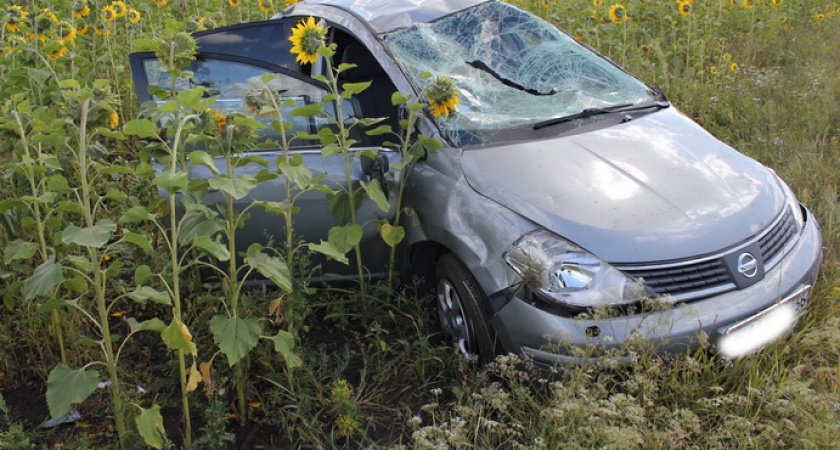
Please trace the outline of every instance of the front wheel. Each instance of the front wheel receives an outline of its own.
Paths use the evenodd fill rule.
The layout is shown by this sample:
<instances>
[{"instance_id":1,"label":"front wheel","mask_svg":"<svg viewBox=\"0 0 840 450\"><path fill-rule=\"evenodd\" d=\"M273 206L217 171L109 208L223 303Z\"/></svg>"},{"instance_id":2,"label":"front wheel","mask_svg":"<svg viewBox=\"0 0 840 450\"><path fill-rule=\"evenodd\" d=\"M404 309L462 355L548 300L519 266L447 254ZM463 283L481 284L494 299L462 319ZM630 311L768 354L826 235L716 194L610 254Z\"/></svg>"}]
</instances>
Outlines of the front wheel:
<instances>
[{"instance_id":1,"label":"front wheel","mask_svg":"<svg viewBox=\"0 0 840 450\"><path fill-rule=\"evenodd\" d=\"M467 267L454 255L454 254L448 253L439 258L436 268L436 297L441 327L446 337L467 357L479 357L483 362L491 359L496 355L495 336L489 324L489 315L487 311L487 301L477 282Z\"/></svg>"}]
</instances>

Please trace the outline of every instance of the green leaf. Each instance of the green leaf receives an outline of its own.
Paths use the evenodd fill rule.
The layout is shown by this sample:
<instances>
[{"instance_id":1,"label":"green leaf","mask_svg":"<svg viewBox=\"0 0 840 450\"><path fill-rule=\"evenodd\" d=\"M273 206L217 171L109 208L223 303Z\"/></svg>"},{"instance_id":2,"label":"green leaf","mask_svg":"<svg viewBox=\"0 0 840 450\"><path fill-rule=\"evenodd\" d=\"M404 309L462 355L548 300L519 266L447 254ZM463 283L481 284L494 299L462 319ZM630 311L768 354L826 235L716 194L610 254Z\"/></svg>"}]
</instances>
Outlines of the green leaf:
<instances>
[{"instance_id":1,"label":"green leaf","mask_svg":"<svg viewBox=\"0 0 840 450\"><path fill-rule=\"evenodd\" d=\"M123 133L127 135L133 135L146 138L158 138L157 127L153 122L147 119L133 119L124 124Z\"/></svg>"},{"instance_id":2,"label":"green leaf","mask_svg":"<svg viewBox=\"0 0 840 450\"><path fill-rule=\"evenodd\" d=\"M121 215L118 221L121 224L131 224L154 220L155 216L149 212L145 207L139 206L134 206Z\"/></svg>"},{"instance_id":3,"label":"green leaf","mask_svg":"<svg viewBox=\"0 0 840 450\"><path fill-rule=\"evenodd\" d=\"M38 244L17 239L7 244L4 253L4 263L9 264L16 260L29 259L33 257L39 248Z\"/></svg>"},{"instance_id":4,"label":"green leaf","mask_svg":"<svg viewBox=\"0 0 840 450\"><path fill-rule=\"evenodd\" d=\"M73 404L82 402L96 389L99 382L99 373L94 370L74 370L64 364L59 364L49 373L47 384L46 398L51 417L57 418L67 413Z\"/></svg>"},{"instance_id":5,"label":"green leaf","mask_svg":"<svg viewBox=\"0 0 840 450\"><path fill-rule=\"evenodd\" d=\"M188 182L188 176L186 172L180 171L179 172L173 173L166 172L160 174L153 179L152 182L166 190L170 195L180 190L186 189Z\"/></svg>"},{"instance_id":6,"label":"green leaf","mask_svg":"<svg viewBox=\"0 0 840 450\"><path fill-rule=\"evenodd\" d=\"M155 276L151 269L148 265L143 264L135 268L134 280L137 285L143 285L147 281Z\"/></svg>"},{"instance_id":7,"label":"green leaf","mask_svg":"<svg viewBox=\"0 0 840 450\"><path fill-rule=\"evenodd\" d=\"M404 103L408 101L408 100L403 94L398 91L396 91L392 94L391 99L391 101L392 105L396 106Z\"/></svg>"},{"instance_id":8,"label":"green leaf","mask_svg":"<svg viewBox=\"0 0 840 450\"><path fill-rule=\"evenodd\" d=\"M259 323L256 319L252 318L245 319L237 317L229 317L222 315L216 315L209 321L209 325L214 341L227 358L230 366L232 367L256 346L259 338L260 328Z\"/></svg>"},{"instance_id":9,"label":"green leaf","mask_svg":"<svg viewBox=\"0 0 840 450\"><path fill-rule=\"evenodd\" d=\"M196 236L210 236L222 230L223 226L220 220L216 217L212 211L206 208L196 208L188 211L181 220L181 231L179 235L179 243L182 245L187 245L193 241Z\"/></svg>"},{"instance_id":10,"label":"green leaf","mask_svg":"<svg viewBox=\"0 0 840 450\"><path fill-rule=\"evenodd\" d=\"M374 201L381 211L388 212L391 206L387 198L380 185L378 180L374 179L369 183L362 183L362 185L369 198Z\"/></svg>"},{"instance_id":11,"label":"green leaf","mask_svg":"<svg viewBox=\"0 0 840 450\"><path fill-rule=\"evenodd\" d=\"M324 145L321 150L321 154L324 158L328 158L342 152L342 148L338 145L333 143L329 143L331 144Z\"/></svg>"},{"instance_id":12,"label":"green leaf","mask_svg":"<svg viewBox=\"0 0 840 450\"><path fill-rule=\"evenodd\" d=\"M357 224L341 226L335 226L330 229L328 233L328 242L337 250L343 253L347 253L361 242L362 234L362 226Z\"/></svg>"},{"instance_id":13,"label":"green leaf","mask_svg":"<svg viewBox=\"0 0 840 450\"><path fill-rule=\"evenodd\" d=\"M294 346L294 338L292 334L283 330L279 330L275 336L268 337L274 344L275 351L282 355L288 368L295 368L301 366L302 362L301 358L293 352Z\"/></svg>"},{"instance_id":14,"label":"green leaf","mask_svg":"<svg viewBox=\"0 0 840 450\"><path fill-rule=\"evenodd\" d=\"M160 332L166 328L166 325L158 318L153 318L149 320L140 322L133 318L125 318L126 321L130 328L131 333L142 331L149 331Z\"/></svg>"},{"instance_id":15,"label":"green leaf","mask_svg":"<svg viewBox=\"0 0 840 450\"><path fill-rule=\"evenodd\" d=\"M215 164L214 158L204 151L192 151L188 156L190 166L197 165L202 165L210 169L214 175L219 175L220 171L218 169Z\"/></svg>"},{"instance_id":16,"label":"green leaf","mask_svg":"<svg viewBox=\"0 0 840 450\"><path fill-rule=\"evenodd\" d=\"M298 117L310 117L322 114L323 110L323 105L320 103L315 103L313 104L307 105L296 108L290 111L290 115Z\"/></svg>"},{"instance_id":17,"label":"green leaf","mask_svg":"<svg viewBox=\"0 0 840 450\"><path fill-rule=\"evenodd\" d=\"M328 209L340 224L346 224L350 222L351 218L351 208L349 198L349 194L343 191L338 191L327 195L326 200ZM361 205L361 197L360 193L357 193L355 199L356 210Z\"/></svg>"},{"instance_id":18,"label":"green leaf","mask_svg":"<svg viewBox=\"0 0 840 450\"><path fill-rule=\"evenodd\" d=\"M234 120L236 125L245 126L256 129L268 128L266 127L268 126L251 117L247 116L236 116Z\"/></svg>"},{"instance_id":19,"label":"green leaf","mask_svg":"<svg viewBox=\"0 0 840 450\"><path fill-rule=\"evenodd\" d=\"M81 228L74 225L70 225L62 231L62 242L66 244L74 244L85 247L97 248L101 248L111 239L112 231L104 226L98 224L91 227Z\"/></svg>"},{"instance_id":20,"label":"green leaf","mask_svg":"<svg viewBox=\"0 0 840 450\"><path fill-rule=\"evenodd\" d=\"M341 252L336 249L333 245L326 241L322 241L318 244L313 244L311 243L307 245L310 250L320 253L326 256L344 264L349 264L349 261L346 255L346 252Z\"/></svg>"},{"instance_id":21,"label":"green leaf","mask_svg":"<svg viewBox=\"0 0 840 450\"><path fill-rule=\"evenodd\" d=\"M50 256L48 260L38 266L35 270L32 276L25 280L23 287L24 295L26 301L47 293L51 289L61 283L64 279L61 265L54 262L54 256Z\"/></svg>"},{"instance_id":22,"label":"green leaf","mask_svg":"<svg viewBox=\"0 0 840 450\"><path fill-rule=\"evenodd\" d=\"M370 136L377 136L387 134L392 132L392 129L390 125L381 125L373 129L367 130L366 129L365 133Z\"/></svg>"},{"instance_id":23,"label":"green leaf","mask_svg":"<svg viewBox=\"0 0 840 450\"><path fill-rule=\"evenodd\" d=\"M310 169L303 165L303 159L292 159L288 161L283 161L282 159L278 158L276 166L279 172L289 178L298 188L303 189L307 188L312 182L313 175Z\"/></svg>"},{"instance_id":24,"label":"green leaf","mask_svg":"<svg viewBox=\"0 0 840 450\"><path fill-rule=\"evenodd\" d=\"M209 180L209 184L211 188L220 190L225 193L238 200L248 195L257 185L256 179L250 175L242 175L236 178L232 178L225 176L218 176Z\"/></svg>"},{"instance_id":25,"label":"green leaf","mask_svg":"<svg viewBox=\"0 0 840 450\"><path fill-rule=\"evenodd\" d=\"M342 95L343 96L348 93L352 95L360 93L367 89L372 84L369 80L368 82L352 83L345 83L341 86L343 90Z\"/></svg>"},{"instance_id":26,"label":"green leaf","mask_svg":"<svg viewBox=\"0 0 840 450\"><path fill-rule=\"evenodd\" d=\"M40 314L46 313L66 305L67 303L65 299L57 298L51 298L45 302L38 305L35 311Z\"/></svg>"},{"instance_id":27,"label":"green leaf","mask_svg":"<svg viewBox=\"0 0 840 450\"><path fill-rule=\"evenodd\" d=\"M217 260L222 261L228 261L231 256L227 247L221 243L211 238L212 237L201 235L203 236L198 236L193 240L193 244L197 247L206 251Z\"/></svg>"},{"instance_id":28,"label":"green leaf","mask_svg":"<svg viewBox=\"0 0 840 450\"><path fill-rule=\"evenodd\" d=\"M166 292L160 291L148 286L141 286L126 295L137 303L145 304L149 301L162 304L171 305L171 300L169 294Z\"/></svg>"},{"instance_id":29,"label":"green leaf","mask_svg":"<svg viewBox=\"0 0 840 450\"><path fill-rule=\"evenodd\" d=\"M194 356L197 355L197 347L192 341L192 336L185 324L181 323L177 318L173 318L172 323L160 332L163 341L167 347L173 350L182 350L188 352Z\"/></svg>"},{"instance_id":30,"label":"green leaf","mask_svg":"<svg viewBox=\"0 0 840 450\"><path fill-rule=\"evenodd\" d=\"M179 105L186 109L196 109L204 96L206 89L202 87L199 87L181 91L177 95L175 99L178 105Z\"/></svg>"},{"instance_id":31,"label":"green leaf","mask_svg":"<svg viewBox=\"0 0 840 450\"><path fill-rule=\"evenodd\" d=\"M385 243L390 247L394 247L400 243L404 239L405 235L405 229L401 226L397 226L395 227L390 224L385 223L381 226L379 231L380 235Z\"/></svg>"},{"instance_id":32,"label":"green leaf","mask_svg":"<svg viewBox=\"0 0 840 450\"><path fill-rule=\"evenodd\" d=\"M256 253L245 258L245 262L286 292L292 292L292 286L291 273L288 266L285 261L278 257L273 257L263 253Z\"/></svg>"},{"instance_id":33,"label":"green leaf","mask_svg":"<svg viewBox=\"0 0 840 450\"><path fill-rule=\"evenodd\" d=\"M153 248L149 239L144 235L128 231L124 233L123 239L127 242L133 243L138 246L142 249L148 252L152 252Z\"/></svg>"},{"instance_id":34,"label":"green leaf","mask_svg":"<svg viewBox=\"0 0 840 450\"><path fill-rule=\"evenodd\" d=\"M120 203L124 202L129 198L126 194L120 191L114 190L109 190L106 194L105 198Z\"/></svg>"},{"instance_id":35,"label":"green leaf","mask_svg":"<svg viewBox=\"0 0 840 450\"><path fill-rule=\"evenodd\" d=\"M84 272L89 272L93 270L92 262L85 256L79 255L68 255L66 258L74 267Z\"/></svg>"},{"instance_id":36,"label":"green leaf","mask_svg":"<svg viewBox=\"0 0 840 450\"><path fill-rule=\"evenodd\" d=\"M138 431L146 445L155 449L161 449L164 444L166 435L163 425L163 419L160 410L160 406L154 404L149 410L138 406L140 413L135 420Z\"/></svg>"}]
</instances>

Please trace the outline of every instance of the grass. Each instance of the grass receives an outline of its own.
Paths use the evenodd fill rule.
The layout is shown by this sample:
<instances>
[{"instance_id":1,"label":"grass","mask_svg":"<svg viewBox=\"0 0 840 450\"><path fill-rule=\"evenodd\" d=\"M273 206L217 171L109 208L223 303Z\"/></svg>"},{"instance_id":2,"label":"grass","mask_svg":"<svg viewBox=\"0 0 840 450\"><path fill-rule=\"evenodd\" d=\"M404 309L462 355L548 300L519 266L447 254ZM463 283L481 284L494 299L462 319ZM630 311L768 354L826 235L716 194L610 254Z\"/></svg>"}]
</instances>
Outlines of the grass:
<instances>
[{"instance_id":1,"label":"grass","mask_svg":"<svg viewBox=\"0 0 840 450\"><path fill-rule=\"evenodd\" d=\"M661 447L828 448L840 440L840 147L840 59L836 58L838 4L826 1L694 1L683 15L677 2L575 0L561 2L511 2L542 15L645 80L660 84L676 106L725 142L774 169L814 213L822 226L825 258L805 323L788 339L742 361L719 361L705 351L662 359L640 356L627 365L608 360L593 366L533 370L519 357L503 356L483 368L459 358L441 342L429 303L408 295L373 295L364 300L362 315L354 292L318 292L295 306L299 331L296 350L305 365L288 372L270 346L260 344L247 358L245 365L247 407L243 412L234 405L233 370L218 357L207 327L217 305L193 282L184 304L201 362L215 361L192 397L196 448L224 448L229 440L276 448L304 446L331 448L387 447L394 448L610 448ZM173 18L198 28L211 22L221 25L270 17L254 2L188 1L161 6L151 0L125 2L143 17L135 24L124 19L107 22L97 13L112 2L89 2L90 15L73 19L70 2L29 2L30 19L47 6L61 19L90 29L73 43L60 43L51 35L41 42L10 30L4 17L0 91L6 117L25 100L32 105L64 105L56 80L107 80L109 88L96 91L124 123L138 115L126 66L133 39L157 36L163 19ZM52 366L62 359L54 335L61 334L67 346L67 365L82 368L97 348L95 328L73 315L63 315L61 323L51 320L43 298L24 300L20 289L40 261L13 258L9 245L17 239L33 241L37 229L22 209L6 209L0 241L6 249L0 274L3 284L0 331L0 444L10 447L116 448L108 395L102 388L76 407L84 416L79 423L48 430L35 427L47 414L33 407L29 416L14 402L22 387L43 389ZM171 445L180 445L178 366L157 335L140 335L127 346L119 368L127 405L160 404ZM257 288L243 295L242 308L265 324L284 320L277 308L280 292ZM94 151L110 151L110 163L133 167L142 142L105 135L98 137ZM58 109L31 116L30 129L43 149L49 148L53 134L75 116ZM146 201L146 187L135 176L110 174L97 179L102 193L115 186L128 195L127 203ZM118 259L163 269L165 257L124 247L115 250ZM165 307L130 304L113 312L143 320L168 314ZM7 163L21 149L9 121L4 119L0 158ZM3 169L4 201L25 187L7 165ZM66 204L43 222L53 234L73 213ZM59 157L56 172L71 181L75 168ZM128 326L116 314L109 319L119 339ZM100 109L90 120L107 129L108 109ZM128 283L135 273L115 268L115 283ZM131 405L126 410L132 430L139 410ZM616 4L622 5L629 20L615 21ZM51 234L50 249L60 255L60 240ZM237 415L247 415L248 426L236 427ZM114 215L121 211L118 203L106 203ZM68 290L83 303L84 290ZM51 177L44 187L60 186L60 180ZM135 430L129 445L141 447ZM270 2L276 11L282 2Z\"/></svg>"}]
</instances>

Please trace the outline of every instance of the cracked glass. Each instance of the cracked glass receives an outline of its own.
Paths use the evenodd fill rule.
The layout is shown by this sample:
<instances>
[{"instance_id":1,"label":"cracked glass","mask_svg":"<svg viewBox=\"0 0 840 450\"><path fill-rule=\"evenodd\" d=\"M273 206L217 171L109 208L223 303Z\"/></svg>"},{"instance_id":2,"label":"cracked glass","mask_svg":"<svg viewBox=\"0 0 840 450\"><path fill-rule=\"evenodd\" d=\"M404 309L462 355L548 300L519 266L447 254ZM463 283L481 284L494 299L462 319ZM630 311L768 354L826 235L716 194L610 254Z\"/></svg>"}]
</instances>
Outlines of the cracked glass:
<instances>
[{"instance_id":1,"label":"cracked glass","mask_svg":"<svg viewBox=\"0 0 840 450\"><path fill-rule=\"evenodd\" d=\"M581 112L586 109L653 101L658 96L654 90L543 20L512 6L499 2L488 2L461 11L431 23L419 23L382 36L400 66L418 90L422 90L432 79L420 77L424 73L452 78L459 91L460 102L455 113L435 120L455 146L478 144L493 140L499 132Z\"/></svg>"}]
</instances>

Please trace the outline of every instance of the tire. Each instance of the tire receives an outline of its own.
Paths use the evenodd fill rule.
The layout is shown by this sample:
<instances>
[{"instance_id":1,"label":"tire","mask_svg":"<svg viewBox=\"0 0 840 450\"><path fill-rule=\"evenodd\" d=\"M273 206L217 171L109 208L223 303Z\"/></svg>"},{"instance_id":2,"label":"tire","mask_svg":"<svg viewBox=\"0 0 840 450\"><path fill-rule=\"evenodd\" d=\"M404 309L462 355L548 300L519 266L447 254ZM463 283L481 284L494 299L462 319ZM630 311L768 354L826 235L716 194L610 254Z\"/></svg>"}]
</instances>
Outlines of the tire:
<instances>
[{"instance_id":1,"label":"tire","mask_svg":"<svg viewBox=\"0 0 840 450\"><path fill-rule=\"evenodd\" d=\"M489 323L489 316L486 297L468 268L454 254L446 253L440 257L436 266L436 292L435 297L442 331L447 339L467 358L477 357L484 363L496 356L496 337Z\"/></svg>"}]
</instances>

